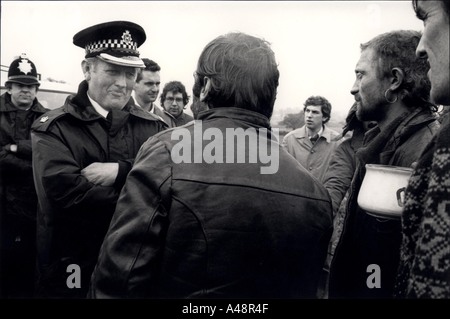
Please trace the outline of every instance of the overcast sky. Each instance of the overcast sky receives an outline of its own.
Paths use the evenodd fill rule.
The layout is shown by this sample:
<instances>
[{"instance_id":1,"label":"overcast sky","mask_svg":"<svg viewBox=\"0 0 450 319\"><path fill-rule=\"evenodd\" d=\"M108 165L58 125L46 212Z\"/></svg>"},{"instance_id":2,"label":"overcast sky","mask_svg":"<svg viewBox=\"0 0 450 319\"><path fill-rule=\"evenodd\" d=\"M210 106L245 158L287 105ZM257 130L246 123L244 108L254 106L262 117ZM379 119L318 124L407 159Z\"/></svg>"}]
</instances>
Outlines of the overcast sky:
<instances>
[{"instance_id":1,"label":"overcast sky","mask_svg":"<svg viewBox=\"0 0 450 319\"><path fill-rule=\"evenodd\" d=\"M300 111L305 100L312 95L323 95L332 103L332 115L343 118L354 101L350 91L354 79L354 68L360 54L359 44L367 41L378 34L393 30L404 29L422 30L422 22L415 17L410 1L1 1L1 64L9 66L15 56L25 52L35 64L43 79L50 77L68 82L75 88L83 78L80 65L84 55L84 50L72 44L73 34L91 25L113 20L128 20L139 24L146 30L147 40L139 49L141 56L155 60L161 67L161 84L177 79L185 84L190 95L197 60L204 46L216 36L232 31L239 31L264 38L272 44L280 68L280 80L274 118L278 120L287 109Z\"/></svg>"}]
</instances>

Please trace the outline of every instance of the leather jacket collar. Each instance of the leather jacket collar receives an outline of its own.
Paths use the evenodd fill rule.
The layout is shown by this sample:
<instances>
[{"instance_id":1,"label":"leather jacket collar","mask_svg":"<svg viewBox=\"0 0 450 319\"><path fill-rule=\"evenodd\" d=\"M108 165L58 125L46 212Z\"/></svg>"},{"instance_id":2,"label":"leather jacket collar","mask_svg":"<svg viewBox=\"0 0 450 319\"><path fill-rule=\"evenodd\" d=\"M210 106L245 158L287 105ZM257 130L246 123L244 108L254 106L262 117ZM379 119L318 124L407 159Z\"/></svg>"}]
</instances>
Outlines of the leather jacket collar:
<instances>
[{"instance_id":1,"label":"leather jacket collar","mask_svg":"<svg viewBox=\"0 0 450 319\"><path fill-rule=\"evenodd\" d=\"M229 118L235 120L241 121L248 122L250 126L262 127L266 128L271 129L270 120L265 116L259 113L245 109L237 107L222 107L206 110L199 113L199 120L209 120L217 118Z\"/></svg>"}]
</instances>

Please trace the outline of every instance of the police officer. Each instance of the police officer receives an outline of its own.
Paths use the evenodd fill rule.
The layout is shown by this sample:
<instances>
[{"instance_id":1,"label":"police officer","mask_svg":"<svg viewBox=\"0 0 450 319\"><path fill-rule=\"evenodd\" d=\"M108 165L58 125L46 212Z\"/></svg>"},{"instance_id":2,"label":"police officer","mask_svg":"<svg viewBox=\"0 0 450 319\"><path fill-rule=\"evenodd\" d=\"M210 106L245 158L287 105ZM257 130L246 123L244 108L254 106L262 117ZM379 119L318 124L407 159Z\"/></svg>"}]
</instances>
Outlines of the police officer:
<instances>
[{"instance_id":1,"label":"police officer","mask_svg":"<svg viewBox=\"0 0 450 319\"><path fill-rule=\"evenodd\" d=\"M7 90L0 98L0 237L1 248L0 263L0 290L2 298L31 298L33 293L36 243L35 236L37 199L33 181L30 131L33 121L48 110L41 105L36 97L40 84L35 64L29 59L25 53L14 59L9 68L7 81L5 83Z\"/></svg>"},{"instance_id":2,"label":"police officer","mask_svg":"<svg viewBox=\"0 0 450 319\"><path fill-rule=\"evenodd\" d=\"M124 21L113 21L92 26L77 33L73 38L73 43L85 50L85 58L82 62L82 69L85 79L80 85L76 95L68 99L62 107L50 112L35 123L32 133L34 173L39 201L38 222L38 261L39 267L38 296L44 298L85 298L91 274L96 263L100 247L114 211L119 194L141 144L151 136L166 128L166 124L154 115L136 106L130 96L136 80L138 69L145 66L139 55L138 47L144 43L146 36L144 29L135 23Z\"/></svg>"}]
</instances>

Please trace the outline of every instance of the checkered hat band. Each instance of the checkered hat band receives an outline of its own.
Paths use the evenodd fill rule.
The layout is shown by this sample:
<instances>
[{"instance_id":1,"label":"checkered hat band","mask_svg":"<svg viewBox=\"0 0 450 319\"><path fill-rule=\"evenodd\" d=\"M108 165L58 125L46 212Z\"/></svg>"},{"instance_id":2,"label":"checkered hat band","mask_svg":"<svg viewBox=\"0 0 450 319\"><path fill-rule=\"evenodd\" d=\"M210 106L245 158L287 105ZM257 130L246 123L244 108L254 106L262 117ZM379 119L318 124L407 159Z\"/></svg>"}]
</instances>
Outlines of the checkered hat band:
<instances>
[{"instance_id":1,"label":"checkered hat band","mask_svg":"<svg viewBox=\"0 0 450 319\"><path fill-rule=\"evenodd\" d=\"M91 43L87 45L86 44L85 50L86 48L86 54L92 54L90 53L100 52L111 49L115 50L128 51L133 53L137 53L137 44L136 42L132 42L129 44L124 43L122 40L113 39L109 39L107 40L103 40Z\"/></svg>"}]
</instances>

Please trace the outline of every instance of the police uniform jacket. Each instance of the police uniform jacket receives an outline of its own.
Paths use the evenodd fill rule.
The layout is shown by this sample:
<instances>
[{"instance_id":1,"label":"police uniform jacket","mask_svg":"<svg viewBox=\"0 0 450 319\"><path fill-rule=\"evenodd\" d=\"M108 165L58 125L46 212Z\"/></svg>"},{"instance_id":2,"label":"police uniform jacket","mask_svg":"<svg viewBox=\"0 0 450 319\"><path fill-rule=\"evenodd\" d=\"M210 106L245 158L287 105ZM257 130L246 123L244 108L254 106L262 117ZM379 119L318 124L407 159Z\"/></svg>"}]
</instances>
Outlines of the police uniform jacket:
<instances>
[{"instance_id":1,"label":"police uniform jacket","mask_svg":"<svg viewBox=\"0 0 450 319\"><path fill-rule=\"evenodd\" d=\"M63 106L46 114L34 123L32 137L34 174L39 202L37 239L38 237L39 289L41 297L85 297L91 272L97 259L99 249L113 212L121 189L135 157L140 147L149 137L166 128L165 124L153 115L140 109L130 100L123 109L111 111L113 119L109 120L96 113L87 96L87 84L84 80L80 85L77 95L68 97ZM94 162L119 162L119 172L113 186L107 187L93 184L80 174L81 170ZM66 282L68 277L67 266L72 264L81 268L81 289L69 289Z\"/></svg>"},{"instance_id":2,"label":"police uniform jacket","mask_svg":"<svg viewBox=\"0 0 450 319\"><path fill-rule=\"evenodd\" d=\"M35 220L37 199L35 193L32 172L32 155L30 132L33 121L48 110L41 105L36 98L28 111L24 111L20 110L12 104L10 94L4 93L0 98L0 202L0 210L2 214L6 213L30 220ZM17 152L13 153L3 150L2 147L9 144L17 144Z\"/></svg>"}]
</instances>

